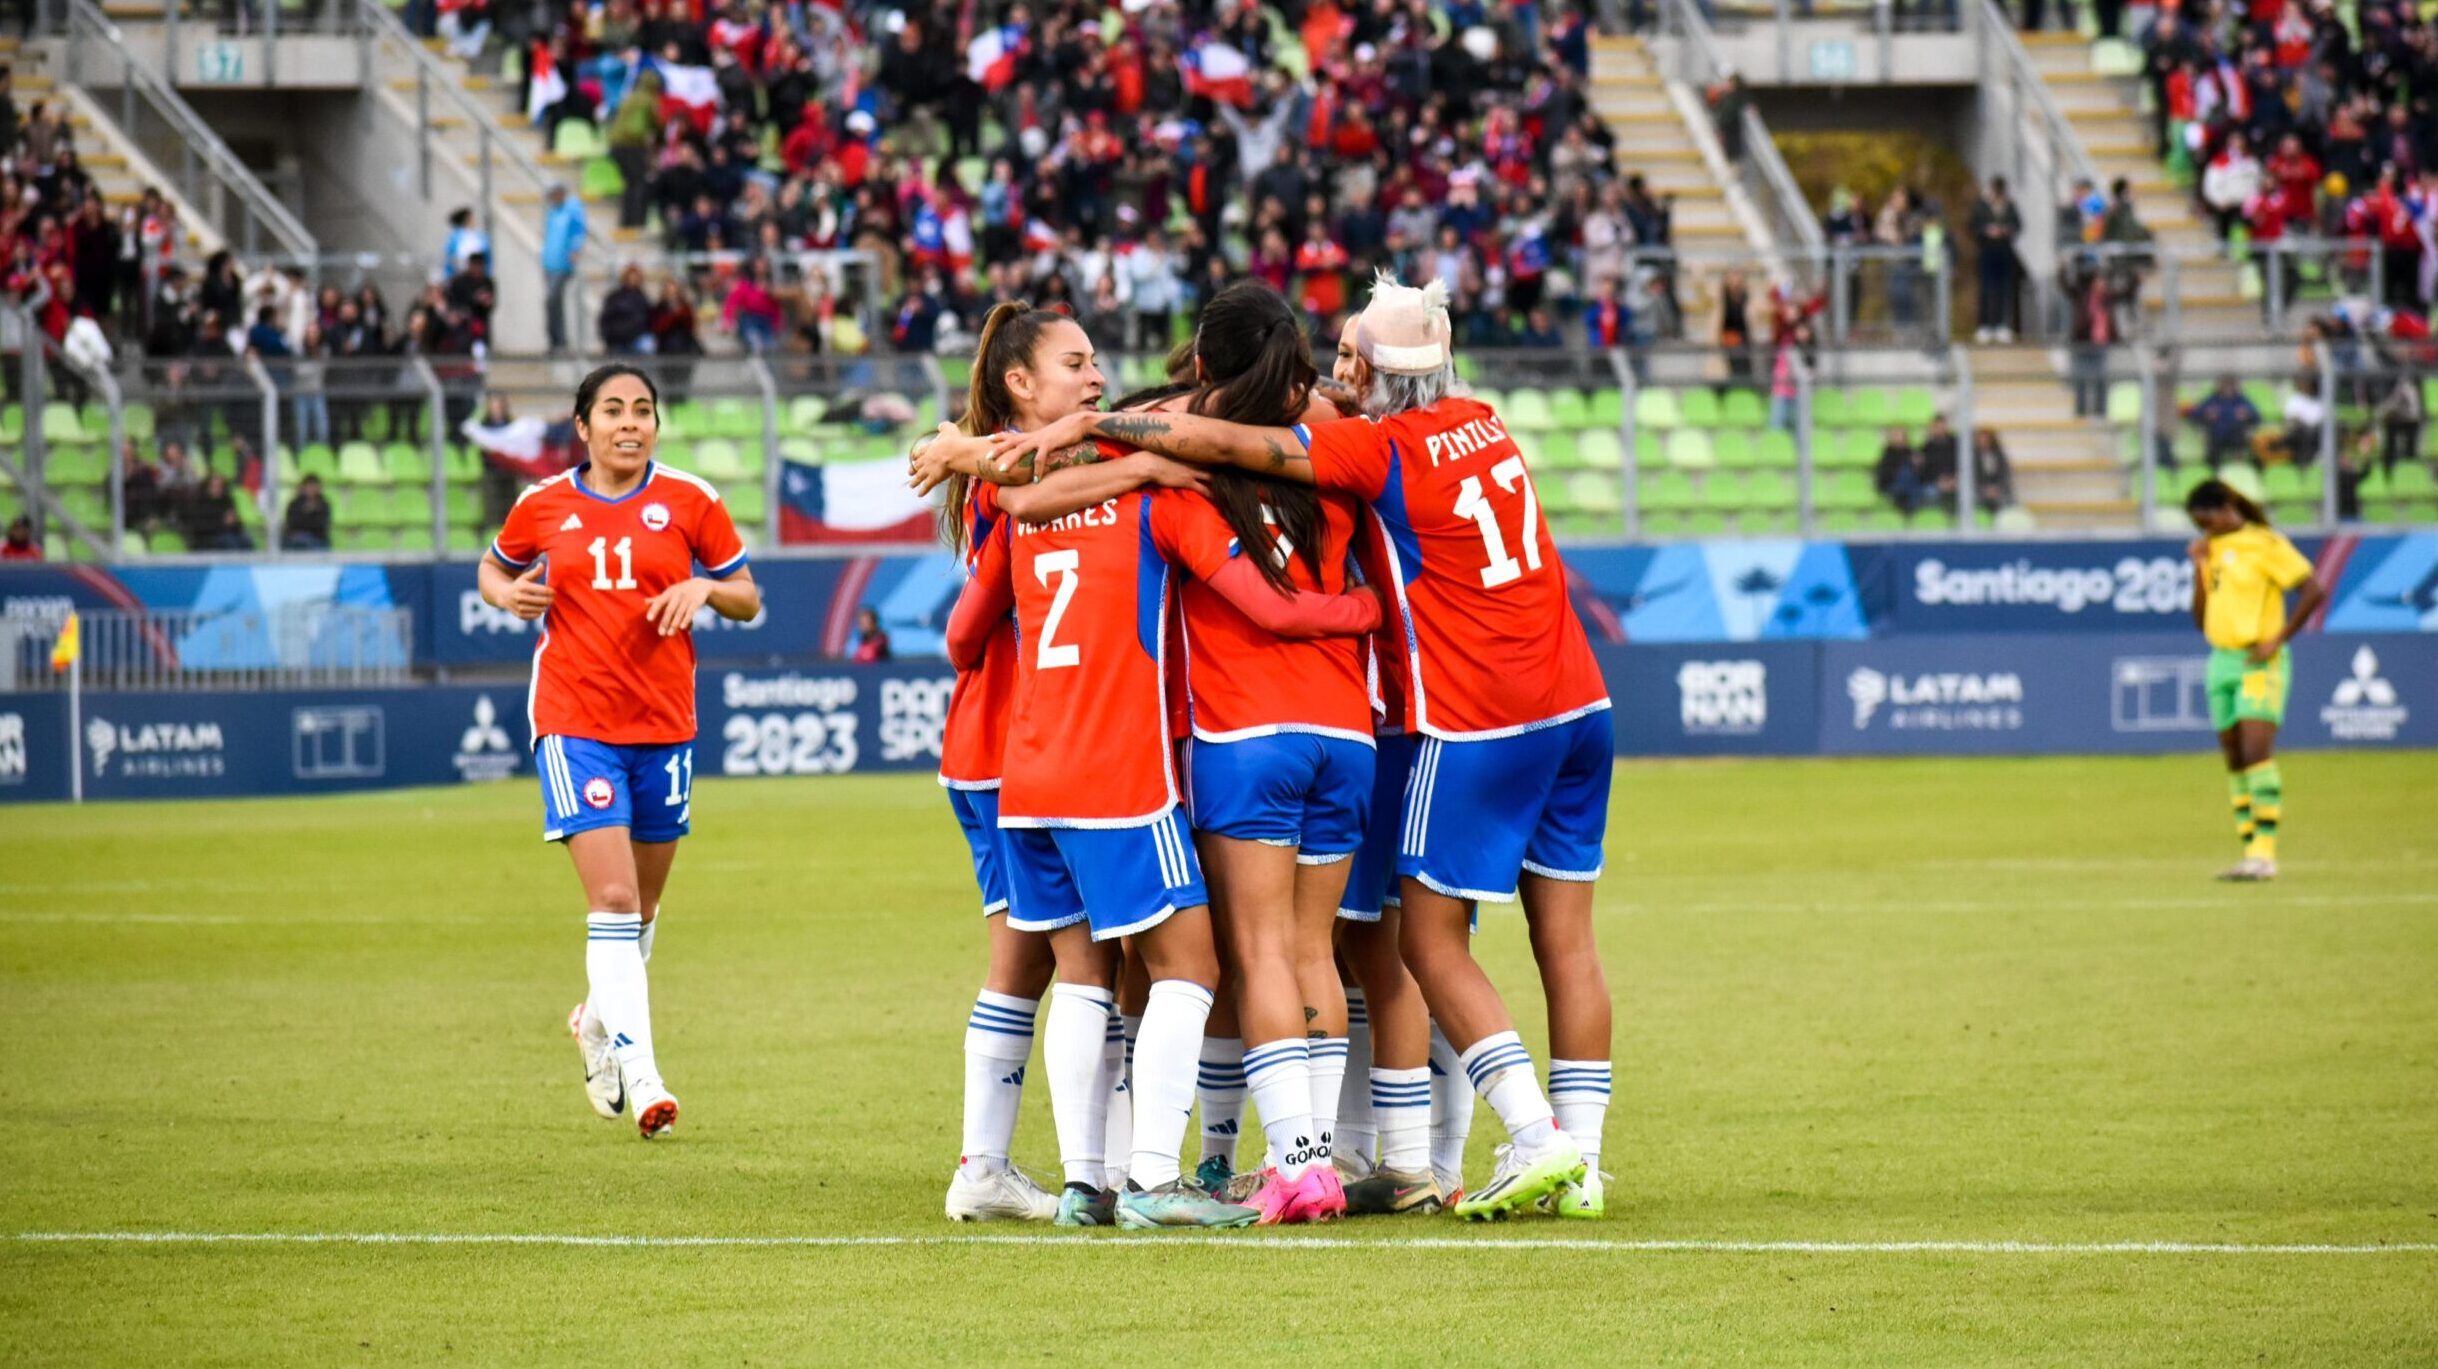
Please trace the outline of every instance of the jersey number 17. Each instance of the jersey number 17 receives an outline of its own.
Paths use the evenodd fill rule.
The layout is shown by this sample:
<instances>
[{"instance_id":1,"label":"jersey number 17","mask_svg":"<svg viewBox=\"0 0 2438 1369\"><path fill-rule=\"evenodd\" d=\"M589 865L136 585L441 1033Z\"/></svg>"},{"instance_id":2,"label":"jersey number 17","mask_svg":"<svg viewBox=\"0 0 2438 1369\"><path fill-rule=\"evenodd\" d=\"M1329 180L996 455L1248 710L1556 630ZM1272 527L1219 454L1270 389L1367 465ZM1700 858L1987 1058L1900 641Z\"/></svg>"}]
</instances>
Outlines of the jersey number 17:
<instances>
[{"instance_id":1,"label":"jersey number 17","mask_svg":"<svg viewBox=\"0 0 2438 1369\"><path fill-rule=\"evenodd\" d=\"M1525 558L1520 562L1510 554L1495 510L1480 476L1466 476L1461 483L1452 512L1475 522L1483 539L1487 563L1479 575L1484 588L1495 588L1519 579L1527 569L1537 572L1541 567L1537 497L1520 455L1499 462L1488 472L1499 489L1512 493L1520 490L1523 505L1520 535Z\"/></svg>"}]
</instances>

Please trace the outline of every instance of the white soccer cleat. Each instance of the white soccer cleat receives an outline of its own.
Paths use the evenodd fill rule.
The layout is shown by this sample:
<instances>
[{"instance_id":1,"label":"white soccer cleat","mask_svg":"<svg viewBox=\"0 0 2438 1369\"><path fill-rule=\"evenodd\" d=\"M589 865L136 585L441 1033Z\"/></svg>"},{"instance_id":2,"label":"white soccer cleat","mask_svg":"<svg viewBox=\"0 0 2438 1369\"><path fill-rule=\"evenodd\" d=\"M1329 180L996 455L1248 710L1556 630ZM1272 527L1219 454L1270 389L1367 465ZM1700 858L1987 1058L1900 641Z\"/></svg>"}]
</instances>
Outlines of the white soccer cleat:
<instances>
[{"instance_id":1,"label":"white soccer cleat","mask_svg":"<svg viewBox=\"0 0 2438 1369\"><path fill-rule=\"evenodd\" d=\"M585 1031L585 1003L580 1002L569 1012L568 1027L579 1048L583 1062L586 1092L592 1108L604 1119L615 1119L623 1113L626 1105L626 1090L623 1076L606 1034L596 1022L590 1032Z\"/></svg>"},{"instance_id":2,"label":"white soccer cleat","mask_svg":"<svg viewBox=\"0 0 2438 1369\"><path fill-rule=\"evenodd\" d=\"M678 1100L656 1079L632 1082L628 1089L629 1101L633 1109L640 1136L646 1141L655 1139L673 1130L679 1111Z\"/></svg>"},{"instance_id":3,"label":"white soccer cleat","mask_svg":"<svg viewBox=\"0 0 2438 1369\"><path fill-rule=\"evenodd\" d=\"M2247 855L2235 865L2218 874L2217 879L2223 882L2264 882L2274 880L2278 874L2275 861Z\"/></svg>"},{"instance_id":4,"label":"white soccer cleat","mask_svg":"<svg viewBox=\"0 0 2438 1369\"><path fill-rule=\"evenodd\" d=\"M976 1176L969 1165L960 1164L954 1175L946 1197L945 1212L950 1219L964 1223L1001 1220L1051 1221L1059 1211L1059 1196L1045 1190L1012 1165L986 1176Z\"/></svg>"}]
</instances>

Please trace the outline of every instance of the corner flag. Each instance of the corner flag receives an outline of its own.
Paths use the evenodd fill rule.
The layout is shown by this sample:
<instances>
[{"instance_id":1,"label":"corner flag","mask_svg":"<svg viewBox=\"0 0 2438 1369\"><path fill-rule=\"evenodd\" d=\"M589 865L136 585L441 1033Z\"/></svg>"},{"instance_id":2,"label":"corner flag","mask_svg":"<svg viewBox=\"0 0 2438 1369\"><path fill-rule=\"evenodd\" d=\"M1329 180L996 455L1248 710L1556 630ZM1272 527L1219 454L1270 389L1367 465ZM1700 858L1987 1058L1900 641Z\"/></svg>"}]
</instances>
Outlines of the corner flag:
<instances>
[{"instance_id":1,"label":"corner flag","mask_svg":"<svg viewBox=\"0 0 2438 1369\"><path fill-rule=\"evenodd\" d=\"M68 615L55 642L50 658L50 664L54 672L66 671L79 661L81 653L79 616L72 610Z\"/></svg>"}]
</instances>

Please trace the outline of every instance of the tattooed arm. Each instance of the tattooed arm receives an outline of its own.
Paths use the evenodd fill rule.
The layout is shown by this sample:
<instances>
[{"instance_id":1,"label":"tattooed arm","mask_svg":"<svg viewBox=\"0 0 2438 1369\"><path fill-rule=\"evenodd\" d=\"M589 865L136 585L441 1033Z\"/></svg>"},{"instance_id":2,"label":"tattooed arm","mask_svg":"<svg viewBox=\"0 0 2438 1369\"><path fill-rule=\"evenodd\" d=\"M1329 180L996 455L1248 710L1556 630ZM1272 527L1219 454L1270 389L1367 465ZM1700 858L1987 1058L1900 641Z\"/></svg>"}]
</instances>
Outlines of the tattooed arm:
<instances>
[{"instance_id":1,"label":"tattooed arm","mask_svg":"<svg viewBox=\"0 0 2438 1369\"><path fill-rule=\"evenodd\" d=\"M1024 485L1067 466L1087 464L1102 459L1097 447L1087 439L1051 451L1047 459L1037 463L1035 455L1029 452L1019 461L1004 464L993 461L991 438L967 436L950 424L942 424L939 430L918 440L909 457L910 487L921 493L928 493L956 473L1004 486Z\"/></svg>"},{"instance_id":2,"label":"tattooed arm","mask_svg":"<svg viewBox=\"0 0 2438 1369\"><path fill-rule=\"evenodd\" d=\"M1196 465L1233 465L1257 474L1307 484L1313 481L1312 464L1301 439L1291 429L1242 425L1190 414L1130 413L1074 415L1033 434L1007 433L993 438L995 464L1012 469L1046 451L1062 450L1085 436L1105 437Z\"/></svg>"},{"instance_id":3,"label":"tattooed arm","mask_svg":"<svg viewBox=\"0 0 2438 1369\"><path fill-rule=\"evenodd\" d=\"M1040 524L1148 485L1166 488L1208 490L1208 476L1200 470L1145 452L1105 461L1096 445L1088 442L1062 456L1071 456L1077 450L1090 455L1072 458L1033 485L1002 488L998 504L1021 523Z\"/></svg>"}]
</instances>

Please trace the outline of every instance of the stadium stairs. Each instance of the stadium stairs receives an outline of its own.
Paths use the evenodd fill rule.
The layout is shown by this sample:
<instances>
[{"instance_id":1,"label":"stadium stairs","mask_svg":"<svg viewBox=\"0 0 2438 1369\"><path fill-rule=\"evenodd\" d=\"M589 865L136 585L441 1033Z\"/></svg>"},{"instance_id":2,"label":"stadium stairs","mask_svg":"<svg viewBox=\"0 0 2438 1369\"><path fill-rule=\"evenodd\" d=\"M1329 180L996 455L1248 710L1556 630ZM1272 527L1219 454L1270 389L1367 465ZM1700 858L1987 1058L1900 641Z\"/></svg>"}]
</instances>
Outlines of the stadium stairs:
<instances>
[{"instance_id":1,"label":"stadium stairs","mask_svg":"<svg viewBox=\"0 0 2438 1369\"><path fill-rule=\"evenodd\" d=\"M1642 174L1654 194L1676 196L1673 218L1674 243L1683 250L1768 245L1768 234L1749 209L1729 197L1721 156L1696 92L1670 89L1642 37L1606 35L1594 38L1590 94L1593 106L1616 135L1616 159L1622 174Z\"/></svg>"},{"instance_id":2,"label":"stadium stairs","mask_svg":"<svg viewBox=\"0 0 2438 1369\"><path fill-rule=\"evenodd\" d=\"M0 64L12 67L14 95L21 116L37 102L47 105L65 101L79 161L113 212L138 204L145 187L157 188L176 205L188 255L200 260L225 245L221 234L200 209L177 192L173 183L118 125L104 103L53 74L60 58L54 46L0 37Z\"/></svg>"},{"instance_id":3,"label":"stadium stairs","mask_svg":"<svg viewBox=\"0 0 2438 1369\"><path fill-rule=\"evenodd\" d=\"M1967 348L1973 379L1973 422L1996 432L2010 460L2017 502L2042 528L2068 531L2131 530L2139 521L2138 504L2130 488L2119 433L2106 422L2073 416L2069 391L2061 382L2054 353L2047 347L1986 345ZM2138 423L2138 390L2133 395Z\"/></svg>"},{"instance_id":4,"label":"stadium stairs","mask_svg":"<svg viewBox=\"0 0 2438 1369\"><path fill-rule=\"evenodd\" d=\"M2181 300L2179 331L2189 334L2257 336L2262 328L2262 308L2255 298L2246 298L2240 266L2221 255L2207 255L2218 246L2213 226L2195 212L2192 188L2171 181L2141 106L2141 83L2136 73L2109 74L2094 59L2103 49L2074 31L2019 34L2032 61L2104 182L2128 178L2140 221L2155 234L2161 247L2177 253ZM2156 325L2164 311L2164 273L2152 272L2145 284L2144 309Z\"/></svg>"}]
</instances>

